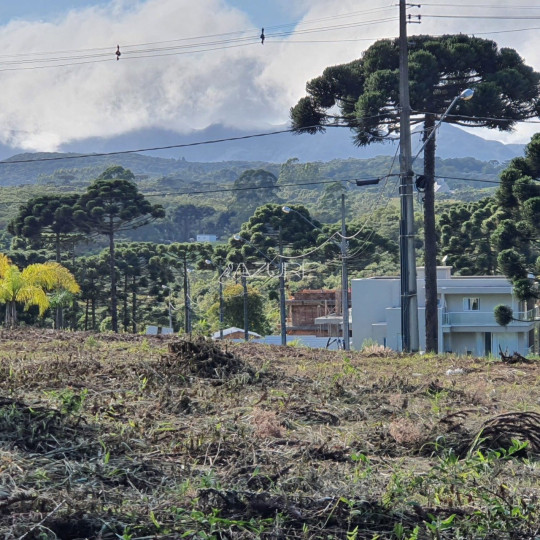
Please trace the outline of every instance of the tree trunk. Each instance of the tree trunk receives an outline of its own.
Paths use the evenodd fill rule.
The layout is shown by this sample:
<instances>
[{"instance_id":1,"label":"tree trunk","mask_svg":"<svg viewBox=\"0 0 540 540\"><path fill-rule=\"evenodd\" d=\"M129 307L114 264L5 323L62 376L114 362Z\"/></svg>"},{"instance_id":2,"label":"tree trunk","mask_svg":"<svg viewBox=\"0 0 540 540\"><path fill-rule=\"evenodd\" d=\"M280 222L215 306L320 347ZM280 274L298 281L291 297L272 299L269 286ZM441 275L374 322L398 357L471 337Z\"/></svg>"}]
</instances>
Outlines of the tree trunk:
<instances>
[{"instance_id":1,"label":"tree trunk","mask_svg":"<svg viewBox=\"0 0 540 540\"><path fill-rule=\"evenodd\" d=\"M88 329L88 324L89 306L90 300L88 299L86 299L85 311L84 326L84 330L87 331Z\"/></svg>"},{"instance_id":2,"label":"tree trunk","mask_svg":"<svg viewBox=\"0 0 540 540\"><path fill-rule=\"evenodd\" d=\"M14 328L17 323L17 318L16 301L9 301L6 303L5 322L5 326L8 328Z\"/></svg>"},{"instance_id":3,"label":"tree trunk","mask_svg":"<svg viewBox=\"0 0 540 540\"><path fill-rule=\"evenodd\" d=\"M126 273L124 277L123 306L123 324L124 332L128 332L129 321L128 310L128 277Z\"/></svg>"},{"instance_id":4,"label":"tree trunk","mask_svg":"<svg viewBox=\"0 0 540 540\"><path fill-rule=\"evenodd\" d=\"M91 304L92 324L92 330L96 331L96 302L95 298L92 298L91 300Z\"/></svg>"},{"instance_id":5,"label":"tree trunk","mask_svg":"<svg viewBox=\"0 0 540 540\"><path fill-rule=\"evenodd\" d=\"M55 310L55 326L57 330L62 329L63 325L63 309L61 306L57 306ZM60 238L60 234L56 233L55 243L56 247L56 262L60 264L61 262Z\"/></svg>"},{"instance_id":6,"label":"tree trunk","mask_svg":"<svg viewBox=\"0 0 540 540\"><path fill-rule=\"evenodd\" d=\"M112 217L111 216L109 227L109 249L111 289L111 323L113 332L118 333L118 325L117 302L117 286L116 282L115 259L114 230Z\"/></svg>"},{"instance_id":7,"label":"tree trunk","mask_svg":"<svg viewBox=\"0 0 540 540\"><path fill-rule=\"evenodd\" d=\"M136 290L136 279L134 275L132 278L132 332L135 334L137 331L136 316L136 303L137 299Z\"/></svg>"},{"instance_id":8,"label":"tree trunk","mask_svg":"<svg viewBox=\"0 0 540 540\"><path fill-rule=\"evenodd\" d=\"M184 292L184 308L185 314L184 329L186 334L190 334L190 323L189 319L190 315L189 308L189 302L188 283L187 264L187 260L184 256L183 266L184 276L183 284Z\"/></svg>"},{"instance_id":9,"label":"tree trunk","mask_svg":"<svg viewBox=\"0 0 540 540\"><path fill-rule=\"evenodd\" d=\"M427 143L424 150L424 174L426 181L424 197L424 237L425 291L425 318L426 352L438 353L438 317L437 294L437 241L435 223L435 195L434 188L436 135L434 134ZM433 114L426 114L424 124L424 141L429 137L435 126L435 118Z\"/></svg>"}]
</instances>

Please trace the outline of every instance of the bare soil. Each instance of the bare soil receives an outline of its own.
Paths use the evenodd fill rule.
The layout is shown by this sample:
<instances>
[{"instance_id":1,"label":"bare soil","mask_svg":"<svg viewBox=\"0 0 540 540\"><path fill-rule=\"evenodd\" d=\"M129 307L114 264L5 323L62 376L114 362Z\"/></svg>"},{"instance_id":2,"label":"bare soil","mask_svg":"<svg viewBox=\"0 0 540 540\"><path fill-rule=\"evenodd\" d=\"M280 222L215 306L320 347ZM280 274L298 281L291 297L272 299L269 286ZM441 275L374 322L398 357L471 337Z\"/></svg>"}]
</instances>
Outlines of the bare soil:
<instances>
[{"instance_id":1,"label":"bare soil","mask_svg":"<svg viewBox=\"0 0 540 540\"><path fill-rule=\"evenodd\" d=\"M368 538L537 538L540 534L540 362L512 363L468 357L373 354L251 344L216 343L202 339L185 340L171 336L144 336L37 331L0 331L0 533L5 539L146 538L341 538L349 540Z\"/></svg>"}]
</instances>

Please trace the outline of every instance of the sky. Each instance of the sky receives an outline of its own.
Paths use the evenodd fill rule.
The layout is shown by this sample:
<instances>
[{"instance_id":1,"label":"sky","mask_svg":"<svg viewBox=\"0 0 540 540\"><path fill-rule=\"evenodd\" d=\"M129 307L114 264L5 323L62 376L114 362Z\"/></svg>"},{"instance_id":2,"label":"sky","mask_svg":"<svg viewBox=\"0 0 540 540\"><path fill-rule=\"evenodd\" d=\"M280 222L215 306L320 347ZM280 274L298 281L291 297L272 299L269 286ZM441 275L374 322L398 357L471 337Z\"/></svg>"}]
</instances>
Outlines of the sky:
<instances>
[{"instance_id":1,"label":"sky","mask_svg":"<svg viewBox=\"0 0 540 540\"><path fill-rule=\"evenodd\" d=\"M377 39L398 36L398 9L396 0L275 0L47 0L20 0L0 3L0 142L30 151L57 151L66 143L98 137L110 137L147 128L168 130L184 134L215 124L264 131L289 122L289 110L305 93L305 82L321 74L325 67L354 60ZM409 12L422 15L421 24L409 24L409 34L464 32L495 40L501 46L514 47L530 66L540 72L540 49L537 36L540 28L540 0L520 0L509 9L509 2L478 0L474 2L433 0ZM526 143L540 125L528 124L509 134L484 130L479 135L507 142ZM263 45L258 38L263 26L266 38ZM116 61L117 45L122 55Z\"/></svg>"}]
</instances>

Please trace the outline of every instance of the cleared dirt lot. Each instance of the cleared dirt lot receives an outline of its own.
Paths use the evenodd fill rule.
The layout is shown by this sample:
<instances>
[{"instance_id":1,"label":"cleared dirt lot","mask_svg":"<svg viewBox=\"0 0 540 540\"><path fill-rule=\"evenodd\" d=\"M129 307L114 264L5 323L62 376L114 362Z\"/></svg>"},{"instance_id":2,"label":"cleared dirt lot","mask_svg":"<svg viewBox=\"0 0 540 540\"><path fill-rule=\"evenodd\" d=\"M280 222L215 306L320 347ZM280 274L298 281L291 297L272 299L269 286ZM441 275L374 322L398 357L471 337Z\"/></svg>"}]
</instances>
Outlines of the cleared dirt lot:
<instances>
[{"instance_id":1,"label":"cleared dirt lot","mask_svg":"<svg viewBox=\"0 0 540 540\"><path fill-rule=\"evenodd\" d=\"M534 538L540 535L540 362L509 364L485 359L350 353L248 344L217 345L203 340L183 341L178 338L26 331L0 332L0 533L5 538L286 538L408 538Z\"/></svg>"}]
</instances>

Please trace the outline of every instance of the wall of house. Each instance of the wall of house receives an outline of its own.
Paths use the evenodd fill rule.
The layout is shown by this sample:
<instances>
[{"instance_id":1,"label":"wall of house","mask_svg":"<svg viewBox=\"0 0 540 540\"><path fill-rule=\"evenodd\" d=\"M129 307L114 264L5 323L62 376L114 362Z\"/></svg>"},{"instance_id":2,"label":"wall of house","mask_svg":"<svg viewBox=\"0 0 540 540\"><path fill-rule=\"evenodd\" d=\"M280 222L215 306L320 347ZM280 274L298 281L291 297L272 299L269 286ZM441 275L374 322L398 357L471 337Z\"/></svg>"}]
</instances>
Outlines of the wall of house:
<instances>
[{"instance_id":1,"label":"wall of house","mask_svg":"<svg viewBox=\"0 0 540 540\"><path fill-rule=\"evenodd\" d=\"M526 354L531 341L530 332L531 325L520 323L524 328L520 329L510 326L503 329L494 322L493 310L498 304L510 305L516 313L522 307L512 295L512 287L506 278L500 276L450 277L450 267L439 267L437 271L438 277L438 293L442 301L439 307L439 351L481 356L485 355L485 332L492 332L492 354L498 354L498 345L506 349ZM400 282L399 278L370 278L352 280L352 347L359 350L364 340L370 339L395 350L401 350L401 329ZM418 268L419 337L421 350L425 350L425 289L423 268ZM480 298L480 317L475 321L474 311L469 311L470 315L451 317L455 321L451 327L443 326L442 312L444 308L450 313L460 314L465 312L463 304L463 298Z\"/></svg>"},{"instance_id":2,"label":"wall of house","mask_svg":"<svg viewBox=\"0 0 540 540\"><path fill-rule=\"evenodd\" d=\"M448 312L462 312L466 311L463 305L464 298L469 298L478 297L480 300L479 312L492 312L497 305L501 304L512 305L512 296L508 294L497 293L497 294L486 293L480 289L476 293L472 292L464 294L454 294L447 292L445 294L446 307Z\"/></svg>"},{"instance_id":3,"label":"wall of house","mask_svg":"<svg viewBox=\"0 0 540 540\"><path fill-rule=\"evenodd\" d=\"M448 338L446 345L447 345L446 352L451 352L455 354L463 355L470 354L476 356L484 356L484 332L455 332L457 333L447 334Z\"/></svg>"},{"instance_id":4,"label":"wall of house","mask_svg":"<svg viewBox=\"0 0 540 540\"><path fill-rule=\"evenodd\" d=\"M390 323L387 319L387 307L399 307L400 297L400 283L398 278L371 278L370 279L352 280L352 347L359 350L366 339L371 339L382 345L384 344L383 330L379 327L375 329L371 326L375 323Z\"/></svg>"}]
</instances>

